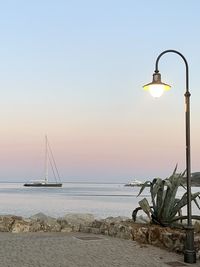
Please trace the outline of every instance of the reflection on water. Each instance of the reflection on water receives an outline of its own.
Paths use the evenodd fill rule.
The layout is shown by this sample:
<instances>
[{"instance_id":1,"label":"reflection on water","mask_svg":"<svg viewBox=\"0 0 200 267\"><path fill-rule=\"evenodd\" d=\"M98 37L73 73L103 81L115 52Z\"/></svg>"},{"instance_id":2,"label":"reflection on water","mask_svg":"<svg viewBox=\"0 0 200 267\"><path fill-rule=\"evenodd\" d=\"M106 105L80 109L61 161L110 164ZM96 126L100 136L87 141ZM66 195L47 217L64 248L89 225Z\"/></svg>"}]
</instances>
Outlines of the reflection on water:
<instances>
[{"instance_id":1,"label":"reflection on water","mask_svg":"<svg viewBox=\"0 0 200 267\"><path fill-rule=\"evenodd\" d=\"M122 184L100 184L78 183L64 183L62 188L39 188L23 187L23 184L19 183L0 183L0 214L13 214L28 217L36 213L41 212L51 216L58 217L70 212L77 213L91 213L98 217L104 218L110 216L124 216L131 217L132 212L138 205L138 201L145 197L150 200L149 188L145 189L141 196L137 197L140 187L126 187ZM180 189L178 193L179 198L185 191L184 189ZM199 212L194 206L194 211L197 215ZM193 188L193 191L197 192L199 188Z\"/></svg>"}]
</instances>

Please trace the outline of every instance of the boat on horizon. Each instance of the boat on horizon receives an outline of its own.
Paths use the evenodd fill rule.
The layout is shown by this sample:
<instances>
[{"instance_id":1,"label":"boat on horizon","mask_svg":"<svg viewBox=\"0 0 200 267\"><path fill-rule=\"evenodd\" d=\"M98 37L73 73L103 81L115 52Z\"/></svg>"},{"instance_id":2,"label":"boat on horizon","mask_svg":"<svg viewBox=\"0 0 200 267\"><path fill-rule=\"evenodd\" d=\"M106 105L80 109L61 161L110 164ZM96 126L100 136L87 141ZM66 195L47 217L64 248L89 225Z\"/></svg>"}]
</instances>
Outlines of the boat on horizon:
<instances>
[{"instance_id":1,"label":"boat on horizon","mask_svg":"<svg viewBox=\"0 0 200 267\"><path fill-rule=\"evenodd\" d=\"M142 186L144 183L141 181L135 179L131 182L124 185L126 186Z\"/></svg>"},{"instance_id":2,"label":"boat on horizon","mask_svg":"<svg viewBox=\"0 0 200 267\"><path fill-rule=\"evenodd\" d=\"M29 187L62 187L62 185L60 177L56 164L51 148L48 139L46 135L45 137L45 172L44 179L38 180L31 180L31 181L24 184L24 186ZM48 178L49 171L49 167L50 165L55 181L56 182L49 182L49 176Z\"/></svg>"}]
</instances>

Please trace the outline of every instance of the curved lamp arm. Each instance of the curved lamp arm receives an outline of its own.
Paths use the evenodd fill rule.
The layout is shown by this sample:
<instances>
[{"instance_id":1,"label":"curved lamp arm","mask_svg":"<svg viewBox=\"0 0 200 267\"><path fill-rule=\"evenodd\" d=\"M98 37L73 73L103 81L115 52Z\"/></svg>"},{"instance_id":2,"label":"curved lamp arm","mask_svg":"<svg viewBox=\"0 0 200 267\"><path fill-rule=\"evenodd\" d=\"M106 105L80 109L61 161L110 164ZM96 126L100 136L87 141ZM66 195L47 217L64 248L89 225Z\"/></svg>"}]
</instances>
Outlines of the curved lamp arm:
<instances>
[{"instance_id":1,"label":"curved lamp arm","mask_svg":"<svg viewBox=\"0 0 200 267\"><path fill-rule=\"evenodd\" d=\"M179 55L183 60L185 64L186 70L186 92L188 95L189 91L189 69L187 61L185 57L179 52L175 50L169 49L171 50L166 50L164 51L157 57L155 65L155 73L159 73L158 66L159 61L162 56L167 53L174 53Z\"/></svg>"}]
</instances>

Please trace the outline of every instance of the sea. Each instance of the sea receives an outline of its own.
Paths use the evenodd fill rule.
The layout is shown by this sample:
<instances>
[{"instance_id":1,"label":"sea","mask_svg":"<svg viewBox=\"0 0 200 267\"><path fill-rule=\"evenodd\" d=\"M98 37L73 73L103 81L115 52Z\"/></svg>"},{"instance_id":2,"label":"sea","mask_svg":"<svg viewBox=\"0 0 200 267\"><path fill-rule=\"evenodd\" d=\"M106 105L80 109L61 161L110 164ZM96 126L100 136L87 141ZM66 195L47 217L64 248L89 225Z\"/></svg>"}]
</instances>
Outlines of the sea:
<instances>
[{"instance_id":1,"label":"sea","mask_svg":"<svg viewBox=\"0 0 200 267\"><path fill-rule=\"evenodd\" d=\"M40 212L53 217L61 217L68 213L88 213L92 214L97 218L124 216L131 218L133 209L139 206L138 203L141 199L146 198L150 201L149 187L145 189L140 196L137 196L141 187L130 187L120 183L63 183L63 188L24 187L22 183L0 183L0 215L10 214L15 215L22 216L27 218ZM198 215L200 214L200 210L194 205L192 205L193 210L192 212ZM185 192L184 189L179 189L177 196L180 197ZM192 188L192 192L200 191L199 187ZM182 212L186 214L186 209Z\"/></svg>"}]
</instances>

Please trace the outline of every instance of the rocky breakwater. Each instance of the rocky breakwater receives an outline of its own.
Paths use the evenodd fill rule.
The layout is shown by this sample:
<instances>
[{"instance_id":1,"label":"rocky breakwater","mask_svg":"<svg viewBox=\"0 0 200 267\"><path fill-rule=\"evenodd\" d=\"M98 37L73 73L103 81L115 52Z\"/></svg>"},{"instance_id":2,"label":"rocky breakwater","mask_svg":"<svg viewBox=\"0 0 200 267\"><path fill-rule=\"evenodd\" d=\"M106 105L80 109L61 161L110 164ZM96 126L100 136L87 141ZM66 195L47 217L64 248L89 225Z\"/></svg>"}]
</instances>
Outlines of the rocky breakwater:
<instances>
[{"instance_id":1,"label":"rocky breakwater","mask_svg":"<svg viewBox=\"0 0 200 267\"><path fill-rule=\"evenodd\" d=\"M109 217L105 219L97 219L91 214L66 214L65 216L58 218L54 218L41 213L35 215L28 218L24 218L19 216L9 215L4 215L0 216L0 232L10 232L14 233L29 232L80 232L96 234L101 234L119 238L134 240L142 244L149 244L177 252L183 252L184 248L185 231L177 229L173 229L168 227L162 227L150 224L145 218L139 217L139 220L135 223L127 217ZM200 224L196 222L195 225L195 247L199 256L200 252Z\"/></svg>"}]
</instances>

